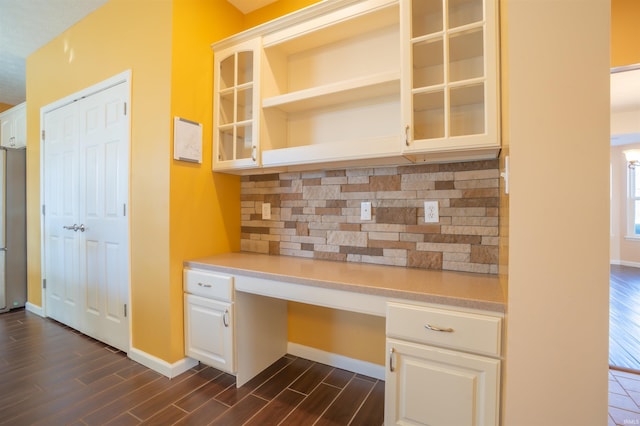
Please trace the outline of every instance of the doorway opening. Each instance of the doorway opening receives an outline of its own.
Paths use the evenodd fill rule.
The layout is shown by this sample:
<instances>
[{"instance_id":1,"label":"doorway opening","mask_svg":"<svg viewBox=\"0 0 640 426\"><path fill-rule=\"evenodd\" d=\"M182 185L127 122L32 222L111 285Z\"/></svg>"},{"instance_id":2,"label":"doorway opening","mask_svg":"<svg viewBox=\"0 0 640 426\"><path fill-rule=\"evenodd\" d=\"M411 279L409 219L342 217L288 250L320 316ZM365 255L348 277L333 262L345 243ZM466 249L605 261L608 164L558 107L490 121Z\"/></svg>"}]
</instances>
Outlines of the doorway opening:
<instances>
[{"instance_id":1,"label":"doorway opening","mask_svg":"<svg viewBox=\"0 0 640 426\"><path fill-rule=\"evenodd\" d=\"M640 149L640 64L632 66L611 69L611 155L610 202L611 206L610 233L610 304L609 327L609 364L613 368L640 373L640 197L640 186L635 183L640 181L640 168L630 168L624 152L634 149Z\"/></svg>"}]
</instances>

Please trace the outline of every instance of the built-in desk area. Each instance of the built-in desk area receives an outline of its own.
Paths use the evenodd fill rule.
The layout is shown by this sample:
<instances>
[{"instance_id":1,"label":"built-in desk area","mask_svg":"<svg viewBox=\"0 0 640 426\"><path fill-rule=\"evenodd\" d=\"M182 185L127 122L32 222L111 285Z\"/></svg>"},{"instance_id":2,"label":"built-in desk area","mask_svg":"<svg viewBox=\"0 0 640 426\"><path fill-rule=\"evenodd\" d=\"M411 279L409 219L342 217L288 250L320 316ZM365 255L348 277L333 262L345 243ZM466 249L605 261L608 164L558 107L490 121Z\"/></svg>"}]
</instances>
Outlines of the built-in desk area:
<instances>
[{"instance_id":1,"label":"built-in desk area","mask_svg":"<svg viewBox=\"0 0 640 426\"><path fill-rule=\"evenodd\" d=\"M388 357L385 367L373 365L358 372L386 380L385 401L386 423L391 424L404 417L429 418L440 404L436 400L415 405L399 403L415 392L424 392L426 383L437 384L438 394L448 398L461 398L460 421L483 418L478 424L497 424L502 346L502 324L505 307L503 294L497 276L443 271L432 271L357 263L337 262L249 253L228 253L184 262L185 318L185 351L188 356L236 375L237 386L241 386L288 351L287 330L287 300L386 318L387 349ZM473 395L475 409L464 395Z\"/></svg>"}]
</instances>

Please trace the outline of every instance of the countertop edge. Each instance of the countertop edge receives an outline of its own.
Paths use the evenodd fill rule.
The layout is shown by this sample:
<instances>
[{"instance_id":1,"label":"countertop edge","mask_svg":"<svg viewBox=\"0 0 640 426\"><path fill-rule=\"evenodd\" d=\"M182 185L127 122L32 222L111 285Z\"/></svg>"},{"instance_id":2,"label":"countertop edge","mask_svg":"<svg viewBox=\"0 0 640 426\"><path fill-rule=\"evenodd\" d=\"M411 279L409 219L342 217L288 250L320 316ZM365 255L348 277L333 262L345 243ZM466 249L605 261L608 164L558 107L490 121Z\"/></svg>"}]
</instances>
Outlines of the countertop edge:
<instances>
[{"instance_id":1,"label":"countertop edge","mask_svg":"<svg viewBox=\"0 0 640 426\"><path fill-rule=\"evenodd\" d=\"M475 299L424 292L409 291L391 288L371 287L355 284L342 283L289 275L228 266L213 263L208 258L190 260L182 262L184 267L194 268L230 274L238 274L255 278L272 280L296 284L367 294L401 300L436 304L469 309L483 310L502 314L506 313L506 305L502 302Z\"/></svg>"}]
</instances>

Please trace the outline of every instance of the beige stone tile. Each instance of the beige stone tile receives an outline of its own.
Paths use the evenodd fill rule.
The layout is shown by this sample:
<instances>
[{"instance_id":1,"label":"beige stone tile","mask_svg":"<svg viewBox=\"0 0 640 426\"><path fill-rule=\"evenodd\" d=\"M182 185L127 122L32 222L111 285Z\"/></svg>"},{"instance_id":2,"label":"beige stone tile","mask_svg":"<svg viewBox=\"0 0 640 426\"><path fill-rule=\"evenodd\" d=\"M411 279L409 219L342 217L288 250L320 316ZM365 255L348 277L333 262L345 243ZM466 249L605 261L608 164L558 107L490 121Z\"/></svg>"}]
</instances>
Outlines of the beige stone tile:
<instances>
[{"instance_id":1,"label":"beige stone tile","mask_svg":"<svg viewBox=\"0 0 640 426\"><path fill-rule=\"evenodd\" d=\"M399 232L370 232L369 231L368 236L369 241L374 240L400 241L399 240Z\"/></svg>"},{"instance_id":2,"label":"beige stone tile","mask_svg":"<svg viewBox=\"0 0 640 426\"><path fill-rule=\"evenodd\" d=\"M396 208L378 207L375 211L376 223L396 224L413 225L417 224L417 208Z\"/></svg>"},{"instance_id":3,"label":"beige stone tile","mask_svg":"<svg viewBox=\"0 0 640 426\"><path fill-rule=\"evenodd\" d=\"M496 227L499 225L499 221L498 217L489 217L467 216L457 216L452 218L452 225L480 226L489 227Z\"/></svg>"},{"instance_id":4,"label":"beige stone tile","mask_svg":"<svg viewBox=\"0 0 640 426\"><path fill-rule=\"evenodd\" d=\"M327 185L325 186L303 186L302 192L303 194L303 199L309 200L328 199L340 199L340 186L336 185Z\"/></svg>"},{"instance_id":5,"label":"beige stone tile","mask_svg":"<svg viewBox=\"0 0 640 426\"><path fill-rule=\"evenodd\" d=\"M429 269L438 270L442 269L443 261L443 254L440 252L413 251L409 250L407 258L407 266L412 268Z\"/></svg>"},{"instance_id":6,"label":"beige stone tile","mask_svg":"<svg viewBox=\"0 0 640 426\"><path fill-rule=\"evenodd\" d=\"M455 181L482 179L499 178L499 173L500 173L498 169L488 169L486 170L479 170L463 171L455 172L454 179Z\"/></svg>"},{"instance_id":7,"label":"beige stone tile","mask_svg":"<svg viewBox=\"0 0 640 426\"><path fill-rule=\"evenodd\" d=\"M373 191L399 191L401 188L401 176L397 175L383 175L381 176L371 176L369 180L370 190Z\"/></svg>"},{"instance_id":8,"label":"beige stone tile","mask_svg":"<svg viewBox=\"0 0 640 426\"><path fill-rule=\"evenodd\" d=\"M433 243L427 242L421 243L416 243L416 248L418 251L439 252L464 253L471 253L471 244L440 243Z\"/></svg>"},{"instance_id":9,"label":"beige stone tile","mask_svg":"<svg viewBox=\"0 0 640 426\"><path fill-rule=\"evenodd\" d=\"M468 235L491 236L497 236L499 231L497 227L471 226L458 226L453 225L449 226L441 226L441 233L446 234Z\"/></svg>"},{"instance_id":10,"label":"beige stone tile","mask_svg":"<svg viewBox=\"0 0 640 426\"><path fill-rule=\"evenodd\" d=\"M341 245L349 246L366 247L367 243L367 234L362 232L342 231L327 231L327 244Z\"/></svg>"}]
</instances>

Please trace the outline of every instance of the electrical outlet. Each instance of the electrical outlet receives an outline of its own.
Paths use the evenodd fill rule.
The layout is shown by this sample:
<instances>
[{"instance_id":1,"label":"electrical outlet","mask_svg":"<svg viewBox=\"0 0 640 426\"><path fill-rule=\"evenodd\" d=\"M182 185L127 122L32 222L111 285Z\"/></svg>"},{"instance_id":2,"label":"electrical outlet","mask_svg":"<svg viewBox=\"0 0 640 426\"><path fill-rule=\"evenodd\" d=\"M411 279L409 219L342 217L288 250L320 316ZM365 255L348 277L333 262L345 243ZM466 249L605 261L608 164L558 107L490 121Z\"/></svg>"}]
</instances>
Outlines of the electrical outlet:
<instances>
[{"instance_id":1,"label":"electrical outlet","mask_svg":"<svg viewBox=\"0 0 640 426\"><path fill-rule=\"evenodd\" d=\"M363 220L371 220L372 218L371 206L371 202L362 202L361 205L361 214L360 219Z\"/></svg>"},{"instance_id":2,"label":"electrical outlet","mask_svg":"<svg viewBox=\"0 0 640 426\"><path fill-rule=\"evenodd\" d=\"M439 223L439 214L438 201L425 201L424 204L425 215L424 217L425 223Z\"/></svg>"},{"instance_id":3,"label":"electrical outlet","mask_svg":"<svg viewBox=\"0 0 640 426\"><path fill-rule=\"evenodd\" d=\"M267 220L271 219L271 208L270 203L263 203L262 206L262 218L263 220Z\"/></svg>"}]
</instances>

